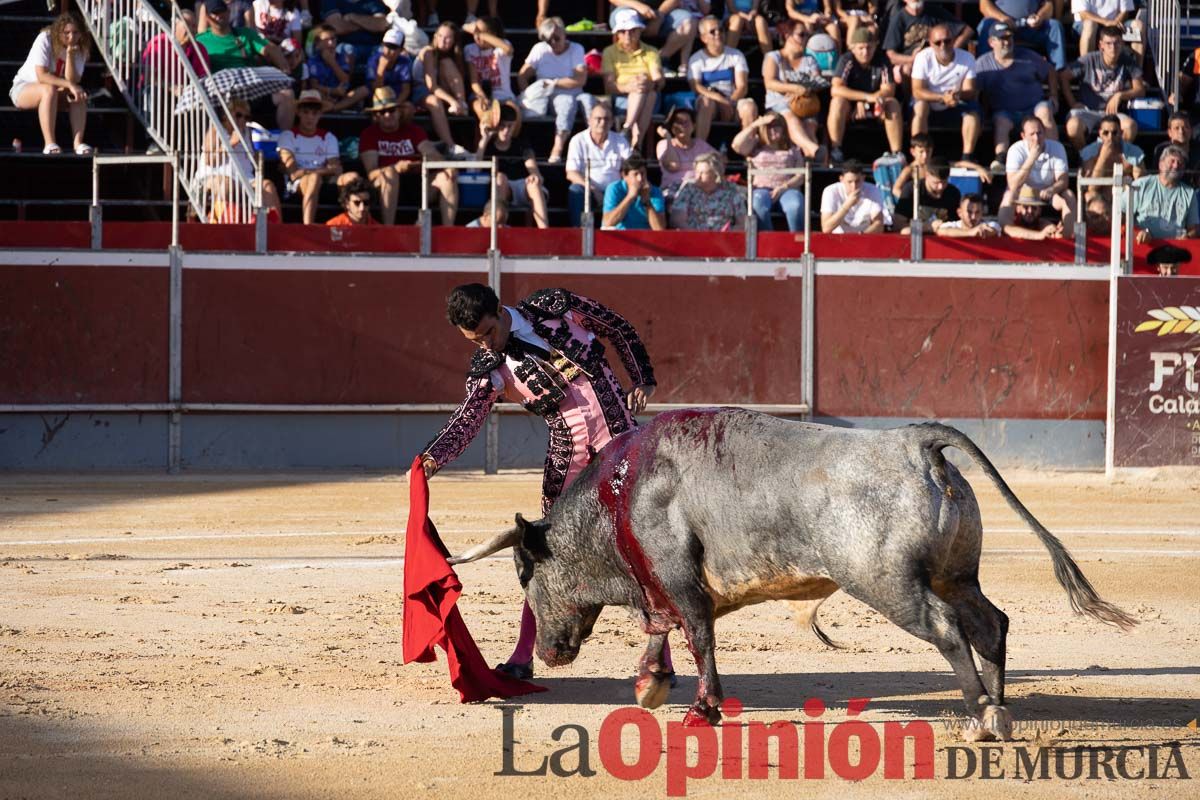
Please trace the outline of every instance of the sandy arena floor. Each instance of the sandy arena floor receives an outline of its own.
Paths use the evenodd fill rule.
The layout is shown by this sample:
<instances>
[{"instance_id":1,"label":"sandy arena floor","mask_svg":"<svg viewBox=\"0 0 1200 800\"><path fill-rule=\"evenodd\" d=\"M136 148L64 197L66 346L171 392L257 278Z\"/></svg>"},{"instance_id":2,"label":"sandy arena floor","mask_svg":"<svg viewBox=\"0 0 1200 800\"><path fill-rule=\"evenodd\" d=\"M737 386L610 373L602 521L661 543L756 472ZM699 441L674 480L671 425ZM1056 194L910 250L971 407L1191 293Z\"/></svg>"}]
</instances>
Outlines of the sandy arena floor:
<instances>
[{"instance_id":1,"label":"sandy arena floor","mask_svg":"<svg viewBox=\"0 0 1200 800\"><path fill-rule=\"evenodd\" d=\"M516 715L515 767L526 771L566 743L549 738L557 726L572 722L589 730L591 778L495 776L502 767L502 716L495 704L459 705L443 663L401 664L401 579L407 484L395 476L220 476L2 477L0 498L0 798L413 797L420 793L452 798L664 796L666 763L642 781L626 782L606 774L597 755L597 735L605 715L632 702L631 678L644 638L621 609L607 609L575 665L538 674L550 692L529 698ZM1200 734L1185 725L1200 715L1199 484L1185 476L1162 473L1110 484L1100 474L1009 474L1017 495L1067 543L1100 593L1143 620L1131 634L1073 616L1040 545L977 472L972 478L988 526L982 570L983 589L1011 618L1008 683L1010 709L1023 728L1001 754L1006 780L945 779L947 747L961 742L938 720L935 780L839 780L691 780L688 796L835 794L840 797L1200 796ZM830 651L794 623L788 605L769 602L718 622L719 662L726 691L746 703L743 721L800 720L806 697L825 700L829 727L844 719L849 698L872 698L862 720L936 719L959 712L960 701L947 663L932 649L840 592L821 609L823 627L844 649ZM1016 747L1167 744L1177 742L1191 780L1024 780L1011 778ZM434 518L453 551L537 509L539 475L447 473L431 482ZM505 658L515 637L520 597L511 561L497 558L462 567L464 617L488 660ZM669 704L653 713L661 724L679 720L696 687L694 674L680 658L681 681Z\"/></svg>"}]
</instances>

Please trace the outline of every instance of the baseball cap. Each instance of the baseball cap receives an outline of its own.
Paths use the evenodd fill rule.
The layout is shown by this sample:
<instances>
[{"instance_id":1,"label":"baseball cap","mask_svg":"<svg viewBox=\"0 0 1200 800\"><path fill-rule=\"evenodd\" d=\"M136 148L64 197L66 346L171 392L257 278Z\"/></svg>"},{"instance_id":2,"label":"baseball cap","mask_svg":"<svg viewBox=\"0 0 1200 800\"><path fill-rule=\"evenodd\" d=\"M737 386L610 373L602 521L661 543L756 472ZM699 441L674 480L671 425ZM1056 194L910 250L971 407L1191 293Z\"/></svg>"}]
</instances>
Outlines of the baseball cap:
<instances>
[{"instance_id":1,"label":"baseball cap","mask_svg":"<svg viewBox=\"0 0 1200 800\"><path fill-rule=\"evenodd\" d=\"M1012 29L1006 22L998 22L990 29L989 38L995 38L999 39L1012 34Z\"/></svg>"},{"instance_id":2,"label":"baseball cap","mask_svg":"<svg viewBox=\"0 0 1200 800\"><path fill-rule=\"evenodd\" d=\"M403 47L405 39L405 35L403 31L396 27L392 27L383 35L383 44L392 45L398 47Z\"/></svg>"},{"instance_id":3,"label":"baseball cap","mask_svg":"<svg viewBox=\"0 0 1200 800\"><path fill-rule=\"evenodd\" d=\"M226 0L206 0L205 5L206 11L210 14L218 14L228 11L228 5Z\"/></svg>"},{"instance_id":4,"label":"baseball cap","mask_svg":"<svg viewBox=\"0 0 1200 800\"><path fill-rule=\"evenodd\" d=\"M612 24L613 33L627 30L638 29L643 29L645 25L637 11L631 8L619 8L613 15Z\"/></svg>"}]
</instances>

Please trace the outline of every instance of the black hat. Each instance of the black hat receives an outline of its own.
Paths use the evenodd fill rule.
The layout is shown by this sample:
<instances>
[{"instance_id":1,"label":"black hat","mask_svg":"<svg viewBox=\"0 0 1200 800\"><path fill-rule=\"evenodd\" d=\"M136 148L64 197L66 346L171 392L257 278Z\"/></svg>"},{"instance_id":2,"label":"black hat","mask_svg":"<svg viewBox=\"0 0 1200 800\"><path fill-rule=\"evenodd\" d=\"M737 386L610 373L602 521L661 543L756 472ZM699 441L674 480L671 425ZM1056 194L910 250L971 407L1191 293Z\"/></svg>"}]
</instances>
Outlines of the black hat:
<instances>
[{"instance_id":1,"label":"black hat","mask_svg":"<svg viewBox=\"0 0 1200 800\"><path fill-rule=\"evenodd\" d=\"M1191 254L1188 250L1172 245L1161 245L1151 250L1148 255L1147 259L1149 263L1153 265L1166 264L1184 264L1189 263L1193 260Z\"/></svg>"}]
</instances>

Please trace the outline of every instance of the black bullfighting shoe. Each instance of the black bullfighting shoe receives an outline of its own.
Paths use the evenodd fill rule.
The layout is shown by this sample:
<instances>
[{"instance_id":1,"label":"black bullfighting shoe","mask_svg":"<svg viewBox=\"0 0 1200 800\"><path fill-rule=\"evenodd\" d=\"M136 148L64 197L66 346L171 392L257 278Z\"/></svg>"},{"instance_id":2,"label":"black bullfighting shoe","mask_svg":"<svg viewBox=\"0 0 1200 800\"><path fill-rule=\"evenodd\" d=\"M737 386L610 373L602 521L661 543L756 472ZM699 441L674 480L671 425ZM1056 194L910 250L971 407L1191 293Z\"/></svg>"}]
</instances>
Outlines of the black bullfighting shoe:
<instances>
[{"instance_id":1,"label":"black bullfighting shoe","mask_svg":"<svg viewBox=\"0 0 1200 800\"><path fill-rule=\"evenodd\" d=\"M503 663L496 666L493 670L509 677L520 680L530 680L533 676L533 662L531 661L521 664Z\"/></svg>"}]
</instances>

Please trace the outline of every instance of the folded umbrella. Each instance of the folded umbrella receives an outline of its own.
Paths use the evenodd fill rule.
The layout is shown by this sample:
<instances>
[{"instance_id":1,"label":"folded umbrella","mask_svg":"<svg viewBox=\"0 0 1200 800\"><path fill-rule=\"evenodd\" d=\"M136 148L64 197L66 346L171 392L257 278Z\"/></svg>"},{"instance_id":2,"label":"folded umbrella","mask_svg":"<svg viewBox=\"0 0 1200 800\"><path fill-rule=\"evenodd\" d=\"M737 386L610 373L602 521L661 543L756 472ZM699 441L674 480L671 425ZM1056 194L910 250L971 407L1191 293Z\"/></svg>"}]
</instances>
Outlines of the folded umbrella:
<instances>
[{"instance_id":1,"label":"folded umbrella","mask_svg":"<svg viewBox=\"0 0 1200 800\"><path fill-rule=\"evenodd\" d=\"M211 99L222 97L227 100L240 99L250 102L273 94L284 89L290 89L293 85L292 78L273 66L241 67L221 70L202 79L200 84ZM176 106L176 114L188 111L200 104L198 91L195 84L185 87Z\"/></svg>"},{"instance_id":2,"label":"folded umbrella","mask_svg":"<svg viewBox=\"0 0 1200 800\"><path fill-rule=\"evenodd\" d=\"M404 565L403 650L404 663L436 661L435 646L445 649L452 683L464 703L495 697L504 698L544 691L544 687L496 673L486 664L455 605L462 591L461 582L447 562L449 554L428 517L428 485L419 456L414 462L409 474L410 504Z\"/></svg>"}]
</instances>

